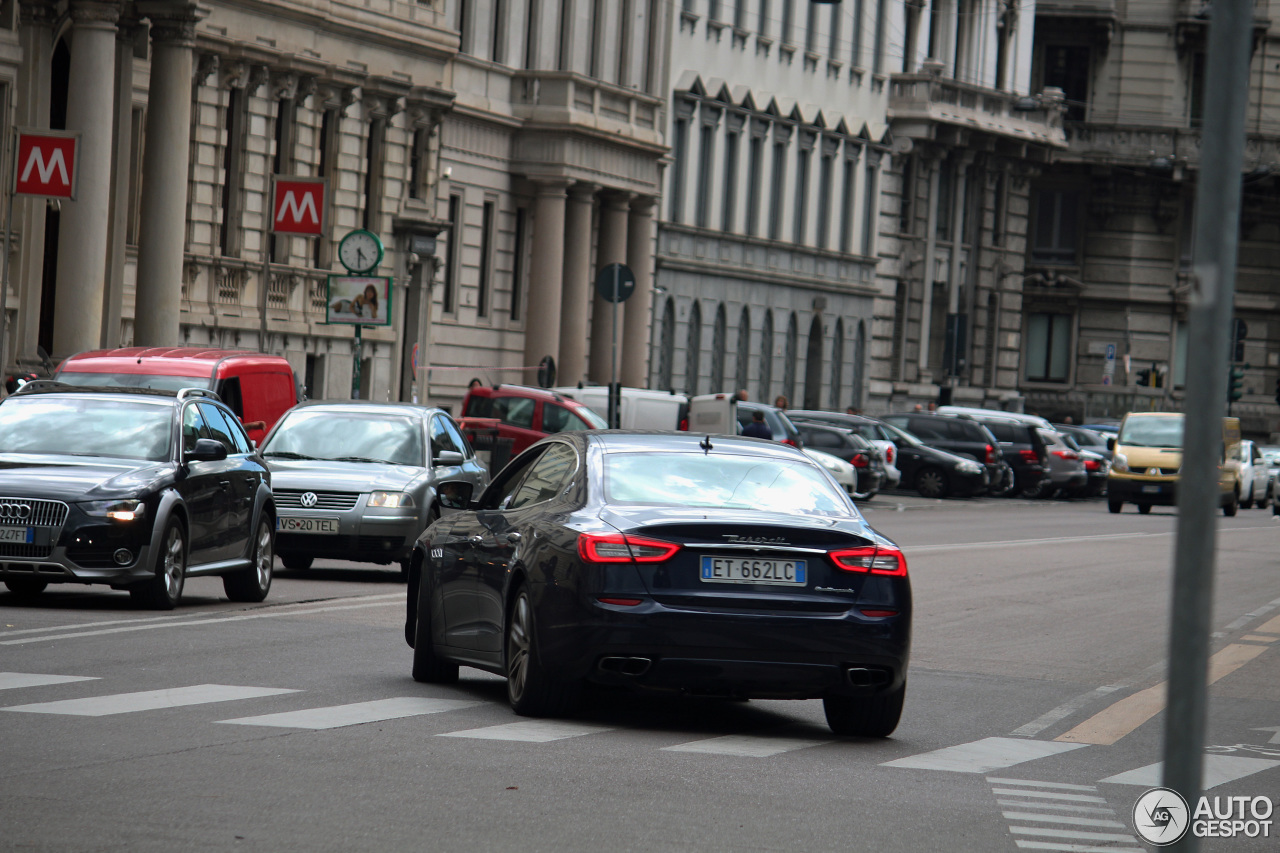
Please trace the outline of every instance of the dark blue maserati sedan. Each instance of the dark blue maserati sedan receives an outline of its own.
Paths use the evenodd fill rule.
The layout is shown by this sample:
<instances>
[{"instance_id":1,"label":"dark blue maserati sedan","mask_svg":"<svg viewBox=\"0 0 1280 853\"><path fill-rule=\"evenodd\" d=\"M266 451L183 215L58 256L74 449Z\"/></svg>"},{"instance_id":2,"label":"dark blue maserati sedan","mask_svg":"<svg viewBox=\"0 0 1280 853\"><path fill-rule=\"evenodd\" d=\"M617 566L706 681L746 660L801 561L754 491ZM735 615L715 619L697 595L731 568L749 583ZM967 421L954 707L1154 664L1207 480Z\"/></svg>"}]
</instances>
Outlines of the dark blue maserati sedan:
<instances>
[{"instance_id":1,"label":"dark blue maserati sedan","mask_svg":"<svg viewBox=\"0 0 1280 853\"><path fill-rule=\"evenodd\" d=\"M892 542L869 527L847 495L823 469L795 448L753 438L672 433L594 431L550 436L513 459L474 502L456 495L456 510L428 527L416 543L410 566L406 638L413 650L413 678L426 682L456 682L460 664L506 676L510 705L520 715L553 716L569 711L586 681L653 692L749 698L823 699L828 725L838 734L887 737L897 726L903 706L909 650L911 596L905 557Z\"/></svg>"}]
</instances>

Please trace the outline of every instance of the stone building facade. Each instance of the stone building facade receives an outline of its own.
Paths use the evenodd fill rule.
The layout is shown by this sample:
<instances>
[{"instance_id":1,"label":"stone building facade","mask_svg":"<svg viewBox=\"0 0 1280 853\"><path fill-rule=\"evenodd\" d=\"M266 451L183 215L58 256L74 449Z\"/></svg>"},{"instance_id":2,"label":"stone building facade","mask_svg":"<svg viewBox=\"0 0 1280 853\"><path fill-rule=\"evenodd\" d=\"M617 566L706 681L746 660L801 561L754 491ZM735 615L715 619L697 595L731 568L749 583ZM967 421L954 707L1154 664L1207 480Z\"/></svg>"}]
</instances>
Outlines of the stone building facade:
<instances>
[{"instance_id":1,"label":"stone building facade","mask_svg":"<svg viewBox=\"0 0 1280 853\"><path fill-rule=\"evenodd\" d=\"M1131 408L1181 408L1188 353L1186 332L1196 181L1199 169L1208 5L1178 0L1135 6L1103 0L1086 3L1040 0L1036 9L1035 80L1065 91L1068 147L1031 181L1031 218L1023 318L1027 346L1019 379L1028 408L1078 417L1113 417ZM1268 1L1255 3L1235 311L1245 333L1237 359L1247 363L1243 401L1232 406L1246 433L1264 435L1277 431L1275 394L1280 375L1280 128L1280 37L1270 29Z\"/></svg>"}]
</instances>

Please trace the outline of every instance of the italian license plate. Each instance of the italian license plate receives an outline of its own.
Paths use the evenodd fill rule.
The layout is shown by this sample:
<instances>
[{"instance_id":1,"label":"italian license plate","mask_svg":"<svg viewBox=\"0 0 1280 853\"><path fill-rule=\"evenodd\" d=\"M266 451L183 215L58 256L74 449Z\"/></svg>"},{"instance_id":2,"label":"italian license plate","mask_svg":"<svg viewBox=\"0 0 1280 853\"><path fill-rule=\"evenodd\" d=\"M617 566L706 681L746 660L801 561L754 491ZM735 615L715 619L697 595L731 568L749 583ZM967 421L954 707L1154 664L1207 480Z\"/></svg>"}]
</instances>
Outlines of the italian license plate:
<instances>
[{"instance_id":1,"label":"italian license plate","mask_svg":"<svg viewBox=\"0 0 1280 853\"><path fill-rule=\"evenodd\" d=\"M281 532L316 534L337 534L339 530L339 518L315 518L282 516L277 519L277 530Z\"/></svg>"},{"instance_id":2,"label":"italian license plate","mask_svg":"<svg viewBox=\"0 0 1280 853\"><path fill-rule=\"evenodd\" d=\"M1142 493L1147 494L1159 494L1163 488L1159 485L1144 485L1142 488Z\"/></svg>"},{"instance_id":3,"label":"italian license plate","mask_svg":"<svg viewBox=\"0 0 1280 853\"><path fill-rule=\"evenodd\" d=\"M807 582L806 560L778 560L740 557L724 557L702 556L700 580L710 583L745 583L804 587Z\"/></svg>"},{"instance_id":4,"label":"italian license plate","mask_svg":"<svg viewBox=\"0 0 1280 853\"><path fill-rule=\"evenodd\" d=\"M34 530L30 527L0 527L0 542L23 543L31 543L34 539Z\"/></svg>"}]
</instances>

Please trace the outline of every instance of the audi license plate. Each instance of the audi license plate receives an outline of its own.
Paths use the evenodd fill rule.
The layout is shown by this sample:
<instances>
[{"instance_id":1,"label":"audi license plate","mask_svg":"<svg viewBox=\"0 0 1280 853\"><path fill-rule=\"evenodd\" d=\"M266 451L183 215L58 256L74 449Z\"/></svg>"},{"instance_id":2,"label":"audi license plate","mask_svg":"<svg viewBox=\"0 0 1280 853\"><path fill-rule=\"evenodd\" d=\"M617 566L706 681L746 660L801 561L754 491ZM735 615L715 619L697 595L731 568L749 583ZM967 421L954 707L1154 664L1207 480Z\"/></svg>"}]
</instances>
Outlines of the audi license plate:
<instances>
[{"instance_id":1,"label":"audi license plate","mask_svg":"<svg viewBox=\"0 0 1280 853\"><path fill-rule=\"evenodd\" d=\"M709 583L745 583L804 587L807 581L806 560L777 560L753 558L701 556L701 581Z\"/></svg>"},{"instance_id":2,"label":"audi license plate","mask_svg":"<svg viewBox=\"0 0 1280 853\"><path fill-rule=\"evenodd\" d=\"M30 527L0 527L0 542L21 543L32 543L34 540L34 529Z\"/></svg>"},{"instance_id":3,"label":"audi license plate","mask_svg":"<svg viewBox=\"0 0 1280 853\"><path fill-rule=\"evenodd\" d=\"M282 516L277 519L277 531L293 533L322 534L337 534L339 530L339 518L314 518Z\"/></svg>"}]
</instances>

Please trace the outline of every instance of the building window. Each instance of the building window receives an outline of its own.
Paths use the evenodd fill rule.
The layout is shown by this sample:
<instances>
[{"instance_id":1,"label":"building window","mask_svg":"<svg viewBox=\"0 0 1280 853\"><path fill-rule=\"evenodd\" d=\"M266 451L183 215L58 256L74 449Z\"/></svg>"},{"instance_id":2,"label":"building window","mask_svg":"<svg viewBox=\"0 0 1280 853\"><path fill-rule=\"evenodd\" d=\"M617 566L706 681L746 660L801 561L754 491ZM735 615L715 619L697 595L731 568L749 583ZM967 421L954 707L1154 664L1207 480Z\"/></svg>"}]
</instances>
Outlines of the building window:
<instances>
[{"instance_id":1,"label":"building window","mask_svg":"<svg viewBox=\"0 0 1280 853\"><path fill-rule=\"evenodd\" d=\"M832 344L831 355L831 376L828 406L833 410L839 410L843 383L844 330L842 318L838 318L836 322Z\"/></svg>"},{"instance_id":2,"label":"building window","mask_svg":"<svg viewBox=\"0 0 1280 853\"><path fill-rule=\"evenodd\" d=\"M817 230L816 239L818 247L825 249L829 247L829 237L831 213L832 182L834 177L835 150L825 150L825 145L820 164Z\"/></svg>"},{"instance_id":3,"label":"building window","mask_svg":"<svg viewBox=\"0 0 1280 853\"><path fill-rule=\"evenodd\" d=\"M560 4L559 23L558 70L563 71L572 70L573 11L575 4L574 0L561 0Z\"/></svg>"},{"instance_id":4,"label":"building window","mask_svg":"<svg viewBox=\"0 0 1280 853\"><path fill-rule=\"evenodd\" d=\"M710 226L709 218L710 214L715 150L716 124L704 120L700 129L698 174L697 179L697 192L695 216L695 224L699 227L705 228Z\"/></svg>"},{"instance_id":5,"label":"building window","mask_svg":"<svg viewBox=\"0 0 1280 853\"><path fill-rule=\"evenodd\" d=\"M670 198L670 221L678 225L683 219L683 193L688 152L688 129L689 121L685 118L676 118L672 144L672 153L673 163L671 172L669 192Z\"/></svg>"},{"instance_id":6,"label":"building window","mask_svg":"<svg viewBox=\"0 0 1280 853\"><path fill-rule=\"evenodd\" d=\"M1064 118L1073 121L1085 120L1089 92L1090 48L1081 46L1045 45L1043 54L1044 59L1042 87L1057 87L1063 91L1067 108Z\"/></svg>"},{"instance_id":7,"label":"building window","mask_svg":"<svg viewBox=\"0 0 1280 853\"><path fill-rule=\"evenodd\" d=\"M940 241L947 242L951 241L951 227L954 202L954 183L955 175L954 164L949 160L938 163L938 174L936 204L937 208L935 220L935 238Z\"/></svg>"},{"instance_id":8,"label":"building window","mask_svg":"<svg viewBox=\"0 0 1280 853\"><path fill-rule=\"evenodd\" d=\"M857 157L845 157L843 165L841 193L840 251L847 254L853 252L854 206L856 191L856 181Z\"/></svg>"},{"instance_id":9,"label":"building window","mask_svg":"<svg viewBox=\"0 0 1280 853\"><path fill-rule=\"evenodd\" d=\"M1002 246L1004 242L1007 211L1007 188L1005 172L1001 171L997 174L994 191L992 230L992 245L997 246Z\"/></svg>"},{"instance_id":10,"label":"building window","mask_svg":"<svg viewBox=\"0 0 1280 853\"><path fill-rule=\"evenodd\" d=\"M793 29L794 5L793 0L782 0L782 15L780 35L781 41L784 45L789 45L793 44Z\"/></svg>"},{"instance_id":11,"label":"building window","mask_svg":"<svg viewBox=\"0 0 1280 853\"><path fill-rule=\"evenodd\" d=\"M316 170L316 176L327 178L329 190L325 195L331 195L335 184L334 179L338 131L340 122L338 110L326 109L322 112L320 127L318 133L318 158ZM317 269L328 269L332 264L331 258L332 246L326 234L313 240L313 262ZM327 209L321 219L326 222L331 222ZM326 200L326 206L331 204Z\"/></svg>"},{"instance_id":12,"label":"building window","mask_svg":"<svg viewBox=\"0 0 1280 853\"><path fill-rule=\"evenodd\" d=\"M744 306L740 315L738 331L737 358L735 378L735 390L746 390L749 380L748 367L750 356L750 338L751 328L749 307Z\"/></svg>"},{"instance_id":13,"label":"building window","mask_svg":"<svg viewBox=\"0 0 1280 853\"><path fill-rule=\"evenodd\" d=\"M1055 382L1066 382L1069 374L1072 317L1068 314L1046 313L1033 313L1028 315L1026 348L1027 368L1026 378L1030 381Z\"/></svg>"},{"instance_id":14,"label":"building window","mask_svg":"<svg viewBox=\"0 0 1280 853\"><path fill-rule=\"evenodd\" d=\"M240 189L244 165L244 132L246 117L246 98L243 89L231 88L228 92L223 158L221 207L222 217L220 225L219 244L220 254L225 257L238 257L242 244L240 224L243 214L243 197Z\"/></svg>"},{"instance_id":15,"label":"building window","mask_svg":"<svg viewBox=\"0 0 1280 853\"><path fill-rule=\"evenodd\" d=\"M795 312L792 312L789 317L784 346L783 365L782 394L790 401L795 399L796 365L798 353L798 339L797 318Z\"/></svg>"},{"instance_id":16,"label":"building window","mask_svg":"<svg viewBox=\"0 0 1280 853\"><path fill-rule=\"evenodd\" d=\"M759 396L761 400L769 400L772 384L772 378L774 335L774 329L772 311L766 309L763 321L761 336L759 371Z\"/></svg>"},{"instance_id":17,"label":"building window","mask_svg":"<svg viewBox=\"0 0 1280 853\"><path fill-rule=\"evenodd\" d=\"M274 175L293 175L293 158L295 134L296 101L291 98L282 98L277 103L274 132L274 153L272 165ZM274 263L284 263L288 261L289 242L287 238L279 237L272 232L269 236L269 255Z\"/></svg>"},{"instance_id":18,"label":"building window","mask_svg":"<svg viewBox=\"0 0 1280 853\"><path fill-rule=\"evenodd\" d=\"M855 335L853 347L851 384L852 388L850 404L859 410L863 404L863 379L865 367L866 338L865 321L859 320Z\"/></svg>"},{"instance_id":19,"label":"building window","mask_svg":"<svg viewBox=\"0 0 1280 853\"><path fill-rule=\"evenodd\" d=\"M803 245L806 239L810 161L812 150L812 142L811 138L807 141L802 139L801 144L797 152L797 161L795 205L793 228L793 242L798 245Z\"/></svg>"},{"instance_id":20,"label":"building window","mask_svg":"<svg viewBox=\"0 0 1280 853\"><path fill-rule=\"evenodd\" d=\"M674 300L669 297L664 306L658 357L658 379L659 387L670 391L674 390L673 380L674 376L673 364L674 360L675 330L676 318L675 313Z\"/></svg>"},{"instance_id":21,"label":"building window","mask_svg":"<svg viewBox=\"0 0 1280 853\"><path fill-rule=\"evenodd\" d=\"M713 327L711 381L709 392L714 393L726 390L724 386L724 372L726 353L727 320L725 307L722 302L717 309L715 321Z\"/></svg>"},{"instance_id":22,"label":"building window","mask_svg":"<svg viewBox=\"0 0 1280 853\"><path fill-rule=\"evenodd\" d=\"M482 211L478 290L476 308L478 317L488 317L492 291L492 274L494 265L493 250L496 213L496 202L487 199L483 204Z\"/></svg>"},{"instance_id":23,"label":"building window","mask_svg":"<svg viewBox=\"0 0 1280 853\"><path fill-rule=\"evenodd\" d=\"M869 152L865 168L865 184L863 196L863 214L861 251L864 256L873 257L876 252L876 235L878 223L879 175L879 164L880 156L878 152Z\"/></svg>"},{"instance_id":24,"label":"building window","mask_svg":"<svg viewBox=\"0 0 1280 853\"><path fill-rule=\"evenodd\" d=\"M915 195L915 157L907 156L903 162L899 214L899 232L903 234L911 234Z\"/></svg>"},{"instance_id":25,"label":"building window","mask_svg":"<svg viewBox=\"0 0 1280 853\"><path fill-rule=\"evenodd\" d=\"M521 304L526 266L525 255L527 248L526 243L528 212L526 208L518 207L515 214L514 251L511 287L510 317L511 321L519 321L521 314Z\"/></svg>"},{"instance_id":26,"label":"building window","mask_svg":"<svg viewBox=\"0 0 1280 853\"><path fill-rule=\"evenodd\" d=\"M1205 76L1205 52L1195 52L1191 57L1190 90L1188 94L1189 118L1191 127L1201 127L1203 118L1203 95Z\"/></svg>"},{"instance_id":27,"label":"building window","mask_svg":"<svg viewBox=\"0 0 1280 853\"><path fill-rule=\"evenodd\" d=\"M409 155L409 178L408 195L410 199L422 200L425 180L425 165L428 159L427 142L429 135L427 128L414 128Z\"/></svg>"},{"instance_id":28,"label":"building window","mask_svg":"<svg viewBox=\"0 0 1280 853\"><path fill-rule=\"evenodd\" d=\"M1033 237L1032 258L1035 263L1048 264L1075 264L1077 257L1078 229L1078 206L1079 195L1077 191L1041 190L1036 193L1035 212L1035 229Z\"/></svg>"},{"instance_id":29,"label":"building window","mask_svg":"<svg viewBox=\"0 0 1280 853\"><path fill-rule=\"evenodd\" d=\"M736 205L736 195L738 180L738 164L741 133L731 130L727 135L724 156L724 177L722 190L721 229L726 232L733 232L735 227Z\"/></svg>"},{"instance_id":30,"label":"building window","mask_svg":"<svg viewBox=\"0 0 1280 853\"><path fill-rule=\"evenodd\" d=\"M805 48L808 53L812 54L817 52L818 35L817 4L810 2L807 7L805 42Z\"/></svg>"},{"instance_id":31,"label":"building window","mask_svg":"<svg viewBox=\"0 0 1280 853\"><path fill-rule=\"evenodd\" d=\"M783 209L786 185L786 164L787 146L785 142L775 142L773 148L773 171L771 177L772 192L769 214L769 225L768 236L774 240L779 240L781 236Z\"/></svg>"},{"instance_id":32,"label":"building window","mask_svg":"<svg viewBox=\"0 0 1280 853\"><path fill-rule=\"evenodd\" d=\"M634 46L633 21L634 17L633 0L621 0L617 61L615 81L618 85L627 86L631 84L631 69Z\"/></svg>"},{"instance_id":33,"label":"building window","mask_svg":"<svg viewBox=\"0 0 1280 853\"><path fill-rule=\"evenodd\" d=\"M765 143L763 131L758 132L753 129L749 142L749 154L747 192L745 215L745 232L750 236L757 236L759 227L759 211L761 204L764 147Z\"/></svg>"},{"instance_id":34,"label":"building window","mask_svg":"<svg viewBox=\"0 0 1280 853\"><path fill-rule=\"evenodd\" d=\"M887 5L887 0L877 0L876 11L876 18L874 24L874 39L872 63L872 72L876 75L883 75L886 34L886 26L888 14ZM861 14L862 0L858 0L855 7L858 11L858 20L861 21Z\"/></svg>"},{"instance_id":35,"label":"building window","mask_svg":"<svg viewBox=\"0 0 1280 853\"><path fill-rule=\"evenodd\" d=\"M491 26L491 60L496 63L504 63L506 59L507 34L509 26L509 12L507 0L493 0Z\"/></svg>"},{"instance_id":36,"label":"building window","mask_svg":"<svg viewBox=\"0 0 1280 853\"><path fill-rule=\"evenodd\" d=\"M131 114L131 126L129 164L129 190L126 239L128 245L137 245L140 230L142 144L145 125L145 115L143 109L135 108ZM188 191L188 205L194 200L194 193ZM8 91L0 103L7 103ZM187 221L191 220L190 213Z\"/></svg>"},{"instance_id":37,"label":"building window","mask_svg":"<svg viewBox=\"0 0 1280 853\"><path fill-rule=\"evenodd\" d=\"M363 228L374 233L379 233L380 225L380 210L382 194L383 168L385 157L385 144L386 122L385 118L374 118L369 125L366 149L364 209L362 219Z\"/></svg>"},{"instance_id":38,"label":"building window","mask_svg":"<svg viewBox=\"0 0 1280 853\"><path fill-rule=\"evenodd\" d=\"M695 298L690 309L687 331L686 350L685 393L691 396L698 394L698 382L700 371L701 345L701 315L700 304Z\"/></svg>"},{"instance_id":39,"label":"building window","mask_svg":"<svg viewBox=\"0 0 1280 853\"><path fill-rule=\"evenodd\" d=\"M842 42L842 9L837 5L831 6L828 51L828 56L833 60L838 60L841 52Z\"/></svg>"},{"instance_id":40,"label":"building window","mask_svg":"<svg viewBox=\"0 0 1280 853\"><path fill-rule=\"evenodd\" d=\"M589 43L588 48L588 76L599 79L601 78L602 56L604 45L602 30L604 19L602 0L591 0L590 11Z\"/></svg>"},{"instance_id":41,"label":"building window","mask_svg":"<svg viewBox=\"0 0 1280 853\"><path fill-rule=\"evenodd\" d=\"M463 221L463 195L451 193L448 204L448 220L450 224L446 245L446 255L443 273L442 296L442 312L451 313L456 310L456 294L461 265L461 252Z\"/></svg>"},{"instance_id":42,"label":"building window","mask_svg":"<svg viewBox=\"0 0 1280 853\"><path fill-rule=\"evenodd\" d=\"M525 18L524 68L529 70L536 69L538 60L538 50L539 30L544 4L549 0L530 0Z\"/></svg>"}]
</instances>

